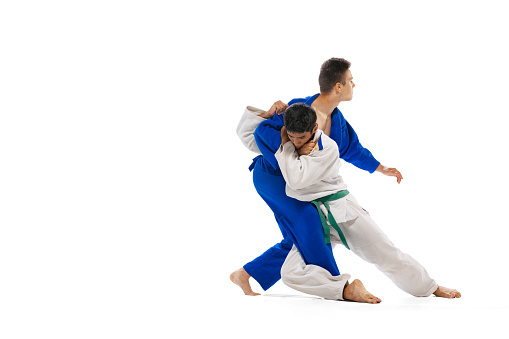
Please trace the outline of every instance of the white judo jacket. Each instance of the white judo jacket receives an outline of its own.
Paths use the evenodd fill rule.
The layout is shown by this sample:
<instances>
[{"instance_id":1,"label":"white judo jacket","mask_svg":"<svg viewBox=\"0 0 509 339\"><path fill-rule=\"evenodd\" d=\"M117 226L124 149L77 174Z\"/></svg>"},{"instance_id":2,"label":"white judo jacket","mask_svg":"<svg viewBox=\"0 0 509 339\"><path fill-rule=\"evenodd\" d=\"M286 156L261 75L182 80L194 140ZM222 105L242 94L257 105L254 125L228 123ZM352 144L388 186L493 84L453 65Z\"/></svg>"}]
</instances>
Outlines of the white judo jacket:
<instances>
[{"instance_id":1,"label":"white judo jacket","mask_svg":"<svg viewBox=\"0 0 509 339\"><path fill-rule=\"evenodd\" d=\"M300 156L291 141L287 142L279 148L275 155L284 178L286 182L286 194L291 197L301 201L310 201L333 194L339 191L347 189L347 185L339 174L339 170L341 166L338 147L335 141L318 129L315 134L313 139L315 146L309 155L304 155ZM358 203L350 193L346 197L330 202L331 210L337 222L343 222L357 218L358 214L349 206L348 202ZM323 214L327 215L325 209ZM321 208L325 208L321 203Z\"/></svg>"}]
</instances>

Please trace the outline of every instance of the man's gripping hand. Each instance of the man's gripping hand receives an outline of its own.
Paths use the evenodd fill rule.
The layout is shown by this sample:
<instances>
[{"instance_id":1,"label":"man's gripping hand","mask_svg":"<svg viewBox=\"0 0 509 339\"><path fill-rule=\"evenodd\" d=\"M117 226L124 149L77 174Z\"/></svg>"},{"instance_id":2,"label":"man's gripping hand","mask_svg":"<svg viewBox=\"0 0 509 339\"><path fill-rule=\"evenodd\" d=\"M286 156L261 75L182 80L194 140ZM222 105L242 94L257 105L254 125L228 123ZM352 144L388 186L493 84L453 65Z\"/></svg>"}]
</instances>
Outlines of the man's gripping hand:
<instances>
[{"instance_id":1,"label":"man's gripping hand","mask_svg":"<svg viewBox=\"0 0 509 339\"><path fill-rule=\"evenodd\" d=\"M273 104L269 110L264 113L260 114L260 117L267 119L271 118L275 114L282 115L280 114L284 113L289 106L281 101L279 100Z\"/></svg>"},{"instance_id":2,"label":"man's gripping hand","mask_svg":"<svg viewBox=\"0 0 509 339\"><path fill-rule=\"evenodd\" d=\"M305 144L298 149L297 150L297 154L298 152L299 156L305 155L309 155L314 148L315 146L315 142L312 140L311 140Z\"/></svg>"},{"instance_id":3,"label":"man's gripping hand","mask_svg":"<svg viewBox=\"0 0 509 339\"><path fill-rule=\"evenodd\" d=\"M285 143L291 140L289 138L287 132L285 128L285 126L283 126L281 130L281 145L287 144Z\"/></svg>"}]
</instances>

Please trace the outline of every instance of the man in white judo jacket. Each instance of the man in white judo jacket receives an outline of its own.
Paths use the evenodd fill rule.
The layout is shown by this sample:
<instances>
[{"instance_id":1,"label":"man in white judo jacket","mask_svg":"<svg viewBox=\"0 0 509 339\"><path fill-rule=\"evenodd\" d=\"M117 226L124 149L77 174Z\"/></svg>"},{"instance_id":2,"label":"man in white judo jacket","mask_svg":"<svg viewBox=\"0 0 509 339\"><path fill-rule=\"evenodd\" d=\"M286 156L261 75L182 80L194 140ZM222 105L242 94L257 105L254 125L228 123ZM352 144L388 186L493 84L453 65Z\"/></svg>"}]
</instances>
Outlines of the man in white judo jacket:
<instances>
[{"instance_id":1,"label":"man in white judo jacket","mask_svg":"<svg viewBox=\"0 0 509 339\"><path fill-rule=\"evenodd\" d=\"M346 190L347 186L339 174L341 164L337 144L317 127L315 110L303 103L295 103L287 109L284 116L285 126L281 132L282 143L275 155L286 183L286 194L298 200L312 202L320 211L325 237L324 241L344 245L361 258L373 264L404 291L415 296L428 296L438 289L438 285L417 261L397 248L393 244L351 194ZM341 295L350 277L349 273L333 276L320 266L306 265L294 245L282 267L281 274L283 282L290 287L305 293L316 295L328 299L343 299Z\"/></svg>"}]
</instances>

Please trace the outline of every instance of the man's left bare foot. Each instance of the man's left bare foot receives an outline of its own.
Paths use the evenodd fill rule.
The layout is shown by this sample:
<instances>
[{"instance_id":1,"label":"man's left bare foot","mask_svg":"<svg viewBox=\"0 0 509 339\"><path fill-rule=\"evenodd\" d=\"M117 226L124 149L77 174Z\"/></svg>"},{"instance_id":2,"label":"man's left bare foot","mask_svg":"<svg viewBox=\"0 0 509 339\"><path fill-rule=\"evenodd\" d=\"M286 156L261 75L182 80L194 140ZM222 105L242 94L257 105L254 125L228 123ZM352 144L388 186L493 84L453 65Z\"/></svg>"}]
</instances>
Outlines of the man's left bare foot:
<instances>
[{"instance_id":1,"label":"man's left bare foot","mask_svg":"<svg viewBox=\"0 0 509 339\"><path fill-rule=\"evenodd\" d=\"M253 292L250 285L249 281L250 275L246 272L244 268L240 268L234 272L230 275L230 280L241 288L245 295L256 296L260 295L260 293Z\"/></svg>"},{"instance_id":2,"label":"man's left bare foot","mask_svg":"<svg viewBox=\"0 0 509 339\"><path fill-rule=\"evenodd\" d=\"M447 288L445 287L439 286L435 292L433 294L438 297L449 298L461 298L461 293L458 291L454 289Z\"/></svg>"}]
</instances>

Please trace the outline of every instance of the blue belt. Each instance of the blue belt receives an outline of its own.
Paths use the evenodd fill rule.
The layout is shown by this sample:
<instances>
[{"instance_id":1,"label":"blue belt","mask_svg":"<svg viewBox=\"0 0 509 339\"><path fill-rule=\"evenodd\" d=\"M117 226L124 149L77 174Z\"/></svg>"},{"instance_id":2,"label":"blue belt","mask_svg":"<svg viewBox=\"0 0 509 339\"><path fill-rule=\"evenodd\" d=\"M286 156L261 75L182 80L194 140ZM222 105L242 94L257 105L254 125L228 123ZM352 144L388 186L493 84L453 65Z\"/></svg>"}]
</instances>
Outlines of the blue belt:
<instances>
[{"instance_id":1,"label":"blue belt","mask_svg":"<svg viewBox=\"0 0 509 339\"><path fill-rule=\"evenodd\" d=\"M263 155L260 155L254 158L253 159L253 160L250 166L249 167L249 171L252 171L253 170L256 163L262 156Z\"/></svg>"}]
</instances>

